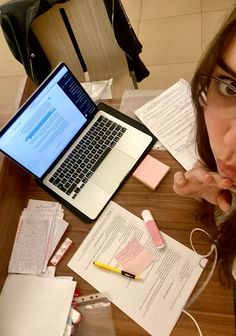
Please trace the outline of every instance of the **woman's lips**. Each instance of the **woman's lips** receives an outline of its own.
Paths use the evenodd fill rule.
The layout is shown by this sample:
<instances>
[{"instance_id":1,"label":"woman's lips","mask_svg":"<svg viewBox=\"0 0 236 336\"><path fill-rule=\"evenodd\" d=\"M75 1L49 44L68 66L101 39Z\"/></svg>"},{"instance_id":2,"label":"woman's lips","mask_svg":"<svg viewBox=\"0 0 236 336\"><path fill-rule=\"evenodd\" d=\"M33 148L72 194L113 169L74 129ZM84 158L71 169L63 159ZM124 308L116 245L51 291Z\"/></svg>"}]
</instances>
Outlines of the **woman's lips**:
<instances>
[{"instance_id":1,"label":"woman's lips","mask_svg":"<svg viewBox=\"0 0 236 336\"><path fill-rule=\"evenodd\" d=\"M225 164L223 161L219 160L217 162L218 169L221 174L224 178L235 179L236 177L236 166L230 165Z\"/></svg>"}]
</instances>

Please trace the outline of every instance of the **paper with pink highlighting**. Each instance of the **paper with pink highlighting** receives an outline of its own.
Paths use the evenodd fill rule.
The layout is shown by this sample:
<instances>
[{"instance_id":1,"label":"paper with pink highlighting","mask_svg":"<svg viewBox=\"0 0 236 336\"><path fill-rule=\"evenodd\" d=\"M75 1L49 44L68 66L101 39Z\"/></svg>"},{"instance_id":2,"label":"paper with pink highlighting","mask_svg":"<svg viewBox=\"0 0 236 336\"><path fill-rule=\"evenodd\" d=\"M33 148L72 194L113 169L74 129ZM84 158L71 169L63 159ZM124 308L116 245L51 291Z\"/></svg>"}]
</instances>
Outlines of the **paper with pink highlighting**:
<instances>
[{"instance_id":1,"label":"paper with pink highlighting","mask_svg":"<svg viewBox=\"0 0 236 336\"><path fill-rule=\"evenodd\" d=\"M133 274L138 275L145 271L148 266L155 260L153 256L151 256L149 252L144 248L138 240L134 238L130 241L127 244L115 257L122 269Z\"/></svg>"}]
</instances>

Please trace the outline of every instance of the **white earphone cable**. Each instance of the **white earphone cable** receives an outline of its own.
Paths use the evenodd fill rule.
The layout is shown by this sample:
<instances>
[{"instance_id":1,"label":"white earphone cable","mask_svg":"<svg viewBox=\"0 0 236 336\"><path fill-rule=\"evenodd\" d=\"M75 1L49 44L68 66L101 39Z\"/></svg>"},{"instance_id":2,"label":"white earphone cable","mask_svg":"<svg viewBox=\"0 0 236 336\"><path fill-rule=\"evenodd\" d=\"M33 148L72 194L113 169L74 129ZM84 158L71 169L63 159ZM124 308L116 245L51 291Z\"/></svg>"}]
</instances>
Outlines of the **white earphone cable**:
<instances>
[{"instance_id":1,"label":"white earphone cable","mask_svg":"<svg viewBox=\"0 0 236 336\"><path fill-rule=\"evenodd\" d=\"M205 258L209 257L212 253L213 252L215 252L215 255L212 267L208 275L203 283L196 293L190 298L185 307L186 308L188 308L197 298L202 292L205 288L209 282L212 276L216 266L217 260L217 248L215 244L213 243L211 246L210 250L207 254L203 255L202 254L202 259ZM199 231L205 233L208 237L212 239L212 238L208 232L200 228L196 228L192 230L190 236L190 243L193 250L197 253L198 253L194 247L193 242L193 234L197 231ZM198 330L199 334L199 336L202 336L202 333L200 328L197 322L191 314L184 309L182 311L192 319L196 326ZM200 264L201 268L202 267L201 264Z\"/></svg>"},{"instance_id":2,"label":"white earphone cable","mask_svg":"<svg viewBox=\"0 0 236 336\"><path fill-rule=\"evenodd\" d=\"M212 244L210 250L207 254L203 255L202 254L202 258L206 258L210 256L214 250L215 254L215 255L212 267L207 277L202 285L196 293L190 299L185 307L188 308L197 298L202 292L205 288L209 282L212 276L216 266L217 260L217 249L215 244ZM194 248L192 236L196 231L200 231L204 233L210 238L211 238L210 234L206 231L200 228L196 228L192 230L190 236L190 243L193 250L197 253L196 249Z\"/></svg>"},{"instance_id":3,"label":"white earphone cable","mask_svg":"<svg viewBox=\"0 0 236 336\"><path fill-rule=\"evenodd\" d=\"M194 318L190 313L183 309L182 312L183 312L192 319L197 328L198 332L199 332L199 336L203 336L203 335L199 326L197 322Z\"/></svg>"}]
</instances>

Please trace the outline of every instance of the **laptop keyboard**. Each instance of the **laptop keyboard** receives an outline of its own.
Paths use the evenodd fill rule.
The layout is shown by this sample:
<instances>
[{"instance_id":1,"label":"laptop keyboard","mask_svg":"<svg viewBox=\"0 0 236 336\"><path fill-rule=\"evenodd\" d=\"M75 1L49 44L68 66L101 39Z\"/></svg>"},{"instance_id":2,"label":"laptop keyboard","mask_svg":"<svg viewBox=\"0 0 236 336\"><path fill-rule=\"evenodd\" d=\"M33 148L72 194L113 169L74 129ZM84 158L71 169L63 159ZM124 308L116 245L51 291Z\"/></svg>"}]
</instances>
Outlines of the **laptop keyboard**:
<instances>
[{"instance_id":1,"label":"laptop keyboard","mask_svg":"<svg viewBox=\"0 0 236 336\"><path fill-rule=\"evenodd\" d=\"M100 116L89 130L55 172L50 178L49 181L55 186L66 194L71 195L73 199L75 198L96 170L100 164L123 135L126 130L126 128L102 116Z\"/></svg>"}]
</instances>

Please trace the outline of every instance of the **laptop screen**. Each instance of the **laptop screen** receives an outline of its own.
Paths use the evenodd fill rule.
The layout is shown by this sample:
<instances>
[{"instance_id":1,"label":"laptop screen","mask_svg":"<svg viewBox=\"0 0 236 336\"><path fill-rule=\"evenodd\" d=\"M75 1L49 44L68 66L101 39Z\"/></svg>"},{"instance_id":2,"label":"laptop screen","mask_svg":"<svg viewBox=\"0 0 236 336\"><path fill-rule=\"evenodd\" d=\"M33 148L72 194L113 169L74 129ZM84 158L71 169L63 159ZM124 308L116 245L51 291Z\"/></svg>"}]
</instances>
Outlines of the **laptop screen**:
<instances>
[{"instance_id":1,"label":"laptop screen","mask_svg":"<svg viewBox=\"0 0 236 336\"><path fill-rule=\"evenodd\" d=\"M96 111L97 107L89 96L64 64L60 64L46 80L36 91L26 104L22 107L7 125L3 129L0 133L0 149L5 153L32 173L38 177L42 176L80 130Z\"/></svg>"}]
</instances>

